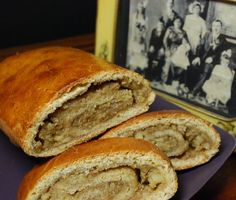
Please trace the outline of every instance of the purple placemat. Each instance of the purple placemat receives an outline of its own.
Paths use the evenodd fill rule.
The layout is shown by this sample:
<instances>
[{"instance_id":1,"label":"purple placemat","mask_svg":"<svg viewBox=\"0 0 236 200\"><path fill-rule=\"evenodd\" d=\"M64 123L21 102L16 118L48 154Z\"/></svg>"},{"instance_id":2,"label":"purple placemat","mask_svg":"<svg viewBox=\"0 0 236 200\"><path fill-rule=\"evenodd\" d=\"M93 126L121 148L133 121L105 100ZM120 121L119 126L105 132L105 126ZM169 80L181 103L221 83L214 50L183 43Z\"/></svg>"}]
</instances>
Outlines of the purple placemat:
<instances>
[{"instance_id":1,"label":"purple placemat","mask_svg":"<svg viewBox=\"0 0 236 200\"><path fill-rule=\"evenodd\" d=\"M44 161L43 159L38 159L30 157L24 154L22 150L11 144L8 138L0 132L0 195L1 195L0 199L8 200L12 200L16 199L16 194L20 183L24 175L35 165ZM187 200L191 198L215 173L223 164L232 152L235 146L235 140L232 136L217 128L220 133L222 140L220 151L211 161L206 164L196 168L178 173L179 183L179 187L178 191L173 200ZM151 106L150 110L155 111L153 110L174 109L180 109L174 105L167 102L160 98Z\"/></svg>"}]
</instances>

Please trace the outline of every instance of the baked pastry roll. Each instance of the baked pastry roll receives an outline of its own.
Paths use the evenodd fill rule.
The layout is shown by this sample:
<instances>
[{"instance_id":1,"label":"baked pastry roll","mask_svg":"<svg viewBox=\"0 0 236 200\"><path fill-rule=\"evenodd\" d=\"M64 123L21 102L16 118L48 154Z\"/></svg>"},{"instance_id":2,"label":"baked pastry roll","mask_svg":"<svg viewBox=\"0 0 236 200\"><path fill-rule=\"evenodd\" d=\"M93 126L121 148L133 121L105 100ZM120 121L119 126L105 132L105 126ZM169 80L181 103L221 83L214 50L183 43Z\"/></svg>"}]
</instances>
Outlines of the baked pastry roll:
<instances>
[{"instance_id":1,"label":"baked pastry roll","mask_svg":"<svg viewBox=\"0 0 236 200\"><path fill-rule=\"evenodd\" d=\"M187 112L175 110L167 110L169 111L152 112L143 114L133 118L114 128L108 131L102 138L119 137L132 137L146 140L154 144L165 153L170 159L172 164L176 170L181 170L191 168L207 162L219 151L220 141L220 137L218 133L209 123Z\"/></svg>"},{"instance_id":2,"label":"baked pastry roll","mask_svg":"<svg viewBox=\"0 0 236 200\"><path fill-rule=\"evenodd\" d=\"M145 80L138 74L99 59L92 55L76 49L60 47L49 47L18 54L8 58L0 64L0 128L9 136L11 140L22 148L27 154L38 157L43 157L55 155L76 144L84 142L102 133L107 129L112 127L130 118L148 110L149 106L153 101L155 96L150 87L148 81Z\"/></svg>"},{"instance_id":3,"label":"baked pastry roll","mask_svg":"<svg viewBox=\"0 0 236 200\"><path fill-rule=\"evenodd\" d=\"M109 200L113 199L120 200L163 200L170 199L175 193L178 187L176 174L167 157L152 144L146 141L132 138L109 138L107 139L97 140L75 146L55 157L46 163L31 170L24 178L20 186L18 193L17 200L68 200L72 199L81 200L89 200L93 199L102 200Z\"/></svg>"}]
</instances>

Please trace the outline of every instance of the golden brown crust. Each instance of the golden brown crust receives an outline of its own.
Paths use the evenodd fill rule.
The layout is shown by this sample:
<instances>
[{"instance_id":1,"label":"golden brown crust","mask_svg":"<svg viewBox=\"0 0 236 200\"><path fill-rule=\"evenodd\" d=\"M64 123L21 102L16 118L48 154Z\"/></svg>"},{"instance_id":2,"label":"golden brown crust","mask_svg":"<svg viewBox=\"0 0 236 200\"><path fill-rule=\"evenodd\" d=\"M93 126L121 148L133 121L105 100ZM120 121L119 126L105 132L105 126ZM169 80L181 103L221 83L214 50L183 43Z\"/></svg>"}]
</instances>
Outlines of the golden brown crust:
<instances>
[{"instance_id":1,"label":"golden brown crust","mask_svg":"<svg viewBox=\"0 0 236 200\"><path fill-rule=\"evenodd\" d=\"M109 156L109 154L126 152L129 153L144 153L142 154L149 153L147 154L153 153L161 159L166 160L169 164L169 159L160 151L156 147L156 146L146 141L132 138L110 138L106 139L98 140L74 146L61 154L53 158L44 164L36 167L27 174L24 178L20 186L18 193L17 200L25 200L28 194L43 177L46 177L52 171L56 169L65 168L69 165L75 162L80 162L84 160L92 158L100 155L104 155Z\"/></svg>"},{"instance_id":2,"label":"golden brown crust","mask_svg":"<svg viewBox=\"0 0 236 200\"><path fill-rule=\"evenodd\" d=\"M87 78L104 70L114 70L111 66L105 63L101 63L92 56L76 49L54 48L45 48L16 55L9 58L3 61L0 66L0 117L4 120L11 131L6 131L17 143L21 143L20 138L23 140L27 131L32 125L35 114L41 111L45 105L62 94L65 91L71 90L78 82L81 84L85 83ZM3 125L2 125L4 130L7 128ZM94 67L87 67L92 65Z\"/></svg>"},{"instance_id":3,"label":"golden brown crust","mask_svg":"<svg viewBox=\"0 0 236 200\"><path fill-rule=\"evenodd\" d=\"M140 122L145 122L143 121L149 120L156 119L154 120L166 118L187 119L186 118L199 121L200 122L206 125L215 132L217 132L216 131L212 125L208 122L199 118L188 112L181 110L161 110L163 111L150 112L142 114L138 116L132 118L113 128L106 132L104 136L102 137L107 137L112 134L129 126L131 126L136 124Z\"/></svg>"},{"instance_id":4,"label":"golden brown crust","mask_svg":"<svg viewBox=\"0 0 236 200\"><path fill-rule=\"evenodd\" d=\"M137 80L141 80L137 74L101 60L92 55L74 48L56 47L48 47L27 52L15 55L4 60L0 65L0 128L9 136L12 141L22 147L27 153L28 145L26 141L28 140L30 133L29 129L32 128L40 112L42 113L45 108L54 100L60 97L63 93L72 91L75 87L84 85L98 76L104 74L108 76L117 73L127 74Z\"/></svg>"}]
</instances>

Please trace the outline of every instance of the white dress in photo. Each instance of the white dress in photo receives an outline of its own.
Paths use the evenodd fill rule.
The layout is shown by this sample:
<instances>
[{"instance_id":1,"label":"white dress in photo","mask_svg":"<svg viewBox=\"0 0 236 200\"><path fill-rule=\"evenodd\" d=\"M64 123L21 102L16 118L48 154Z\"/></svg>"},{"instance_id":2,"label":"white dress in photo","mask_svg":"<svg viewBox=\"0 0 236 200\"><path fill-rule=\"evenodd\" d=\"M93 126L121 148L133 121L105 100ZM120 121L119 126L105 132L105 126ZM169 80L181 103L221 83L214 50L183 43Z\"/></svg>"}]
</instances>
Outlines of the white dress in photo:
<instances>
[{"instance_id":1,"label":"white dress in photo","mask_svg":"<svg viewBox=\"0 0 236 200\"><path fill-rule=\"evenodd\" d=\"M128 64L131 70L136 70L138 68L142 70L146 69L148 64L148 62L145 51L144 45L137 42L132 42L131 45L132 50L130 51L129 58L129 62Z\"/></svg>"},{"instance_id":2,"label":"white dress in photo","mask_svg":"<svg viewBox=\"0 0 236 200\"><path fill-rule=\"evenodd\" d=\"M188 53L190 49L190 45L188 43L184 43L177 47L176 51L175 51L171 57L171 63L175 65L173 66L179 67L185 70L187 70L187 69L190 64L189 58L188 57Z\"/></svg>"},{"instance_id":3,"label":"white dress in photo","mask_svg":"<svg viewBox=\"0 0 236 200\"><path fill-rule=\"evenodd\" d=\"M186 31L191 48L194 54L196 53L197 46L201 44L201 39L203 39L207 31L206 23L204 19L202 17L191 14L186 16L185 21L183 28Z\"/></svg>"},{"instance_id":4,"label":"white dress in photo","mask_svg":"<svg viewBox=\"0 0 236 200\"><path fill-rule=\"evenodd\" d=\"M234 77L235 73L235 71L231 70L229 67L221 65L216 65L212 72L211 76L210 77L204 84L202 88L203 90L207 95L206 97L208 102L210 103L216 100L219 100L221 103L226 104L231 97L231 90Z\"/></svg>"}]
</instances>

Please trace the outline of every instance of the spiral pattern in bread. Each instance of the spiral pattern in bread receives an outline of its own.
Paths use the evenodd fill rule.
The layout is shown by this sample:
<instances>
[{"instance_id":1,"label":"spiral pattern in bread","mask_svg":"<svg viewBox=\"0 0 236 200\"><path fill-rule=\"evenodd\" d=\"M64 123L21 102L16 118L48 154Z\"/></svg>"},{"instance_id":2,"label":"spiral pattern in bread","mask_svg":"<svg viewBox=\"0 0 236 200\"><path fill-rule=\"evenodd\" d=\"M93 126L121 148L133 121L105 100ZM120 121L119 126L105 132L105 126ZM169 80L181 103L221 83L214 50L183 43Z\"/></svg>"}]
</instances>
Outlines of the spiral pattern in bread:
<instances>
[{"instance_id":1,"label":"spiral pattern in bread","mask_svg":"<svg viewBox=\"0 0 236 200\"><path fill-rule=\"evenodd\" d=\"M101 200L108 200L112 199L119 200L165 200L171 198L175 193L177 189L177 179L176 174L167 157L149 142L132 138L108 138L87 143L75 146L39 167L35 168L26 175L20 187L18 194L18 200L70 200L74 199L79 200L90 200L94 199Z\"/></svg>"},{"instance_id":2,"label":"spiral pattern in bread","mask_svg":"<svg viewBox=\"0 0 236 200\"><path fill-rule=\"evenodd\" d=\"M221 140L218 132L214 129L212 125L205 121L187 112L176 110L168 110L164 111L146 113L131 119L110 130L102 136L102 138L119 137L132 137L146 140L154 144L164 152L165 152L170 159L172 164L176 170L181 170L191 168L206 163L219 151L220 141Z\"/></svg>"}]
</instances>

